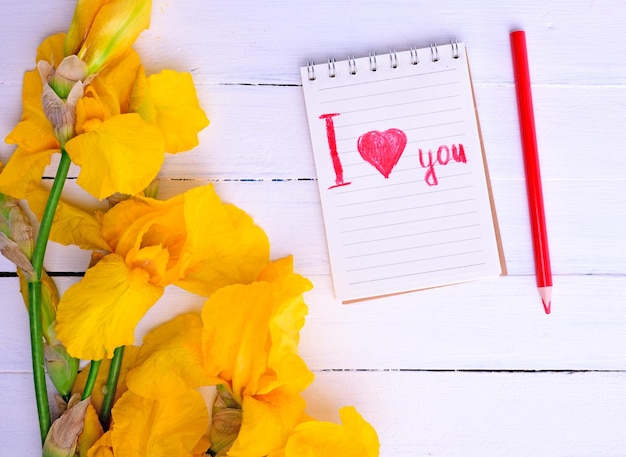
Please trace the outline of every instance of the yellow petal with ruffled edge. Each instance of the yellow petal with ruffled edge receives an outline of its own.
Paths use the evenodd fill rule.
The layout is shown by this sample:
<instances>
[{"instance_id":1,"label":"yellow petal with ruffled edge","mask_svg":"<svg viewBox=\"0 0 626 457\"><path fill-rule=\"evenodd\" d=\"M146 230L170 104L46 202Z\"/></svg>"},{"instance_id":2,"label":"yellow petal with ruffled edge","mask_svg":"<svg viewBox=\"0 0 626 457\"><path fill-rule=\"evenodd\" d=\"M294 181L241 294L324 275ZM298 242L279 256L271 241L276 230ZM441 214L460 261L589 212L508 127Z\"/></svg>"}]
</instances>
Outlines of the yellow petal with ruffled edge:
<instances>
[{"instance_id":1,"label":"yellow petal with ruffled edge","mask_svg":"<svg viewBox=\"0 0 626 457\"><path fill-rule=\"evenodd\" d=\"M43 83L37 70L25 72L23 80L22 93L23 112L20 121L5 139L6 143L19 145L9 160L0 176L0 192L21 199L25 198L28 192L39 185L45 167L49 164L51 155L60 151L60 145L54 134L52 127L44 113L41 100ZM46 38L38 48L36 61L45 60L51 63L59 63L63 57L62 51L64 35L58 34Z\"/></svg>"},{"instance_id":2,"label":"yellow petal with ruffled edge","mask_svg":"<svg viewBox=\"0 0 626 457\"><path fill-rule=\"evenodd\" d=\"M261 279L273 281L275 285L277 306L270 322L269 328L272 346L268 356L268 366L272 368L270 375L265 375L260 379L257 392L261 394L267 393L279 386L287 385L297 391L303 391L313 380L313 375L302 358L298 355L299 333L304 325L308 309L303 297L304 293L312 288L311 282L305 278L293 272L293 258L289 256L269 264L265 271L260 275Z\"/></svg>"},{"instance_id":3,"label":"yellow petal with ruffled edge","mask_svg":"<svg viewBox=\"0 0 626 457\"><path fill-rule=\"evenodd\" d=\"M309 281L293 273L290 259L282 262L277 269L280 273L272 282L259 281L248 285L235 285L222 288L213 294L205 304L202 311L204 325L203 344L207 374L220 377L231 383L234 398L240 403L245 396L268 394L273 390L283 388L296 392L301 391L313 380L313 375L297 353L297 331L303 324L307 308L300 296L312 286ZM295 319L292 329L285 321Z\"/></svg>"},{"instance_id":4,"label":"yellow petal with ruffled edge","mask_svg":"<svg viewBox=\"0 0 626 457\"><path fill-rule=\"evenodd\" d=\"M201 339L202 329L202 321L198 314L190 313L179 316L161 325L148 333L145 337L135 366L128 375L126 382L130 390L146 398L157 399L174 392L180 394L197 387L219 383L219 378L211 379L206 376L203 368Z\"/></svg>"},{"instance_id":5,"label":"yellow petal with ruffled edge","mask_svg":"<svg viewBox=\"0 0 626 457\"><path fill-rule=\"evenodd\" d=\"M347 457L378 457L380 445L375 429L352 407L343 407L339 412L342 425L327 422L309 421L298 425L293 433L289 438L284 451L273 453L269 457L334 457L338 456Z\"/></svg>"},{"instance_id":6,"label":"yellow petal with ruffled edge","mask_svg":"<svg viewBox=\"0 0 626 457\"><path fill-rule=\"evenodd\" d=\"M84 211L60 199L55 212L50 237L51 240L64 245L75 245L86 250L103 250L108 252L112 250L106 239L102 235L102 229L100 221L96 215L90 212ZM40 221L49 197L49 191L41 187L39 187L29 192L26 197L30 208Z\"/></svg>"},{"instance_id":7,"label":"yellow petal with ruffled edge","mask_svg":"<svg viewBox=\"0 0 626 457\"><path fill-rule=\"evenodd\" d=\"M244 395L255 395L259 380L267 369L268 349L271 344L268 332L268 328L274 306L271 286L265 283L255 283L248 285L234 285L225 287L214 293L204 305L202 315L204 325L203 340L205 368L209 376L217 376L231 383L234 397L238 404L242 402Z\"/></svg>"},{"instance_id":8,"label":"yellow petal with ruffled edge","mask_svg":"<svg viewBox=\"0 0 626 457\"><path fill-rule=\"evenodd\" d=\"M40 76L36 70L25 73L23 78L22 95L23 110L20 123L18 123L10 134L6 138L7 143L12 144L16 144L24 148L29 151L40 151L46 149L60 149L60 146L54 134L52 127L43 110L41 98L43 84Z\"/></svg>"},{"instance_id":9,"label":"yellow petal with ruffled edge","mask_svg":"<svg viewBox=\"0 0 626 457\"><path fill-rule=\"evenodd\" d=\"M50 162L51 155L60 152L60 146L55 136L51 125L42 110L41 104L42 82L36 71L31 71L24 74L22 100L23 98L23 108L22 119L9 134L5 140L8 144L15 144L19 146L14 152L0 175L0 192L7 194L19 199L25 198L28 192L39 185L45 168Z\"/></svg>"},{"instance_id":10,"label":"yellow petal with ruffled edge","mask_svg":"<svg viewBox=\"0 0 626 457\"><path fill-rule=\"evenodd\" d=\"M18 147L12 155L0 174L0 193L6 194L18 199L23 199L27 198L28 194L39 186L44 170L49 163L51 154L58 151L45 150L34 153L30 152Z\"/></svg>"},{"instance_id":11,"label":"yellow petal with ruffled edge","mask_svg":"<svg viewBox=\"0 0 626 457\"><path fill-rule=\"evenodd\" d=\"M84 278L72 286L62 295L58 308L56 329L58 338L73 357L86 360L99 360L105 357L110 358L117 347L134 343L134 331L137 324L147 311L162 296L163 288L149 283L150 277L148 272L138 268L130 269L119 255L111 254L106 256L97 264L86 272Z\"/></svg>"},{"instance_id":12,"label":"yellow petal with ruffled edge","mask_svg":"<svg viewBox=\"0 0 626 457\"><path fill-rule=\"evenodd\" d=\"M191 292L207 296L223 286L231 284L244 284L254 281L269 259L269 242L263 230L255 224L251 217L236 206L222 203L211 185L193 189L184 194L184 216L188 233L186 243L182 254L181 265L183 277L175 284Z\"/></svg>"},{"instance_id":13,"label":"yellow petal with ruffled edge","mask_svg":"<svg viewBox=\"0 0 626 457\"><path fill-rule=\"evenodd\" d=\"M120 203L103 216L103 235L114 248L115 252L123 256L129 265L136 261L134 257L139 250L155 246L167 253L168 262L160 264L158 281L155 274L152 279L155 284L168 285L180 277L178 266L180 255L187 233L187 227L184 221L183 205L184 195L179 195L171 199L163 201L142 197L135 197Z\"/></svg>"},{"instance_id":14,"label":"yellow petal with ruffled edge","mask_svg":"<svg viewBox=\"0 0 626 457\"><path fill-rule=\"evenodd\" d=\"M97 73L106 65L120 56L130 48L141 32L149 27L152 4L151 0L113 0L105 2L94 16L91 11L75 27L85 31L88 27L88 32L76 55L87 63L89 74ZM69 48L75 48L73 36ZM81 2L78 3L77 9L82 7ZM91 25L86 23L91 18ZM73 31L69 32L73 35Z\"/></svg>"},{"instance_id":15,"label":"yellow petal with ruffled edge","mask_svg":"<svg viewBox=\"0 0 626 457\"><path fill-rule=\"evenodd\" d=\"M252 397L245 397L242 406L243 415L241 428L237 438L228 452L228 456L249 457L265 456L273 451L285 446L288 438L303 416L306 403L299 395L284 391L278 390L266 396Z\"/></svg>"},{"instance_id":16,"label":"yellow petal with ruffled edge","mask_svg":"<svg viewBox=\"0 0 626 457\"><path fill-rule=\"evenodd\" d=\"M191 75L187 73L179 73L172 70L165 70L157 74L149 76L148 81L153 101L156 110L158 126L165 138L165 151L174 153L188 150L198 145L198 133L210 124L204 112L200 107Z\"/></svg>"},{"instance_id":17,"label":"yellow petal with ruffled edge","mask_svg":"<svg viewBox=\"0 0 626 457\"><path fill-rule=\"evenodd\" d=\"M82 167L76 183L96 198L102 199L118 192L133 195L142 191L156 177L164 160L163 139L158 129L144 122L138 114L131 113L112 117L101 124L95 129L73 138L67 142L66 149L73 162Z\"/></svg>"},{"instance_id":18,"label":"yellow petal with ruffled edge","mask_svg":"<svg viewBox=\"0 0 626 457\"><path fill-rule=\"evenodd\" d=\"M125 259L126 263L132 268L137 268L145 270L150 276L149 282L156 285L163 285L163 279L166 273L166 268L170 257L168 250L160 245L154 245L138 249L134 249L129 252Z\"/></svg>"},{"instance_id":19,"label":"yellow petal with ruffled edge","mask_svg":"<svg viewBox=\"0 0 626 457\"><path fill-rule=\"evenodd\" d=\"M101 101L98 95L91 85L86 88L84 96L78 100L76 107L76 114L75 131L77 135L85 133L95 129L110 116L106 111L106 107Z\"/></svg>"},{"instance_id":20,"label":"yellow petal with ruffled edge","mask_svg":"<svg viewBox=\"0 0 626 457\"><path fill-rule=\"evenodd\" d=\"M181 211L177 214L179 231L185 231L180 222L183 218L182 209L183 196L180 195L171 199L164 201L148 198L135 196L121 202L116 205L104 214L102 221L103 235L118 254L125 256L131 249L140 247L144 236L154 223L163 220L163 214L178 206ZM166 245L160 240L157 244Z\"/></svg>"},{"instance_id":21,"label":"yellow petal with ruffled edge","mask_svg":"<svg viewBox=\"0 0 626 457\"><path fill-rule=\"evenodd\" d=\"M116 65L109 66L85 88L84 95L78 102L76 108L76 121L75 128L77 135L93 130L107 119L120 114L128 113L131 91L139 71L143 72L137 52L130 50L116 62Z\"/></svg>"},{"instance_id":22,"label":"yellow petal with ruffled edge","mask_svg":"<svg viewBox=\"0 0 626 457\"><path fill-rule=\"evenodd\" d=\"M191 390L182 395L167 395L158 400L146 399L130 391L126 392L114 406L112 412L113 424L111 430L111 440L115 457L130 457L145 456L156 457L191 456L193 449L207 431L209 423L208 413L203 398L198 392Z\"/></svg>"}]
</instances>

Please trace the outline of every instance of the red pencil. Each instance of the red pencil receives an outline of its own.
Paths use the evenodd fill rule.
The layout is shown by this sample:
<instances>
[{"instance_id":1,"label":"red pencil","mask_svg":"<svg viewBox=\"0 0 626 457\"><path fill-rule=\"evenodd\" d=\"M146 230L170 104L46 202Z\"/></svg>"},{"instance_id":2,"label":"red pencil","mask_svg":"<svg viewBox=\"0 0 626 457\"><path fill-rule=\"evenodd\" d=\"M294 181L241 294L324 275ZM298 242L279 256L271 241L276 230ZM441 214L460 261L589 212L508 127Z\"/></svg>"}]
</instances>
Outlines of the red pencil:
<instances>
[{"instance_id":1,"label":"red pencil","mask_svg":"<svg viewBox=\"0 0 626 457\"><path fill-rule=\"evenodd\" d=\"M520 126L525 169L533 244L537 285L546 314L551 312L552 279L543 198L532 98L525 33L524 31L514 31L510 35Z\"/></svg>"}]
</instances>

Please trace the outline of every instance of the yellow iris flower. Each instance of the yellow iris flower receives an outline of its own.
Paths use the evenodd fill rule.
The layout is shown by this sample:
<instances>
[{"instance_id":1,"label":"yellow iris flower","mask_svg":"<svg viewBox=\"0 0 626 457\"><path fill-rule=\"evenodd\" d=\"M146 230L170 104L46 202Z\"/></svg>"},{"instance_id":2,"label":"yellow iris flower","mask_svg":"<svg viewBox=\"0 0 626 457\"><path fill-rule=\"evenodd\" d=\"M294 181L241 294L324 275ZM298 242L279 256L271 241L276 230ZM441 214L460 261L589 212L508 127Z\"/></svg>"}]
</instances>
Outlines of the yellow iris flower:
<instances>
[{"instance_id":1,"label":"yellow iris flower","mask_svg":"<svg viewBox=\"0 0 626 457\"><path fill-rule=\"evenodd\" d=\"M242 457L265 455L283 445L292 429L302 420L306 404L300 394L313 380L314 376L298 354L299 332L303 325L308 309L303 299L303 293L313 287L308 280L294 273L292 258L288 257L269 264L259 277L259 281L248 285L233 285L219 290L209 298L202 310L203 328L202 342L205 374L222 378L231 392L234 400L241 406L243 414L240 432L227 454Z\"/></svg>"},{"instance_id":2,"label":"yellow iris flower","mask_svg":"<svg viewBox=\"0 0 626 457\"><path fill-rule=\"evenodd\" d=\"M204 305L202 315L192 313L179 316L155 329L146 336L135 363L125 380L129 393L145 402L157 402L174 395L180 401L188 396L188 401L199 404L197 388L219 384L234 393L233 397L243 412L242 427L228 455L267 455L270 451L284 446L290 431L302 420L305 403L298 393L312 381L313 376L297 353L298 333L303 324L307 309L301 295L312 286L309 281L294 273L290 257L269 264L254 283L246 285L237 284L224 287L215 292ZM136 441L143 442L146 434L162 433L160 422L147 417L132 408L133 403L118 402L112 412L113 423L111 435L102 439L113 443L111 447L116 457L122 443L114 437L135 436ZM199 454L209 448L205 436L209 433L208 425L202 430L196 428L195 444L188 447L188 455ZM186 430L195 419L183 411L173 411L163 427L169 427L175 420L178 424L177 429ZM141 428L143 435L137 438L129 427L148 421L148 426ZM137 453L124 455L142 456L147 454ZM168 454L150 453L155 456Z\"/></svg>"},{"instance_id":3,"label":"yellow iris flower","mask_svg":"<svg viewBox=\"0 0 626 457\"><path fill-rule=\"evenodd\" d=\"M214 293L204 305L201 314L191 313L178 316L148 333L124 379L127 390L113 408L111 429L89 451L89 457L200 456L209 448L220 456L243 457L284 457L377 456L379 444L375 430L352 408L340 409L341 425L315 421L304 414L305 403L299 393L312 381L313 376L297 353L299 334L307 309L301 295L312 287L309 281L293 272L291 257L267 264L254 283L225 286ZM200 391L217 384L228 390L230 412L240 411L242 415L234 414L229 428L237 429L224 449L207 440L223 418L214 397L202 398Z\"/></svg>"},{"instance_id":4,"label":"yellow iris flower","mask_svg":"<svg viewBox=\"0 0 626 457\"><path fill-rule=\"evenodd\" d=\"M208 119L199 105L191 76L187 73L179 73L169 70L147 77L135 51L128 49L116 58L115 65L107 65L84 89L83 96L76 101L74 131L65 142L64 146L72 161L81 168L77 183L96 198L101 199L117 192L134 195L142 191L158 174L166 152L175 153L191 149L198 144L197 133L208 125ZM25 73L22 92L23 106L22 118L6 139L7 143L16 144L17 148L0 175L0 192L22 199L40 184L41 177L53 154L60 152L61 144L57 137L59 128L52 126L41 103L44 86L36 69ZM58 34L47 38L37 50L37 61L46 61L51 65L63 59L64 34Z\"/></svg>"},{"instance_id":5,"label":"yellow iris flower","mask_svg":"<svg viewBox=\"0 0 626 457\"><path fill-rule=\"evenodd\" d=\"M134 328L146 312L161 296L166 286L173 284L195 293L207 296L225 285L254 281L269 259L269 243L265 234L244 211L232 205L222 203L212 187L208 185L196 188L165 201L135 196L116 205L85 230L97 228L99 232L82 237L83 247L88 247L89 240L107 241L109 253L87 271L83 279L71 287L63 294L58 307L56 332L58 339L65 345L69 353L80 359L95 360L112 356L115 348L134 343ZM72 227L74 221L61 219L68 212L59 212L53 225ZM56 235L62 237L64 230L56 229ZM92 249L102 249L101 243L96 243ZM68 234L72 242L75 234Z\"/></svg>"}]
</instances>

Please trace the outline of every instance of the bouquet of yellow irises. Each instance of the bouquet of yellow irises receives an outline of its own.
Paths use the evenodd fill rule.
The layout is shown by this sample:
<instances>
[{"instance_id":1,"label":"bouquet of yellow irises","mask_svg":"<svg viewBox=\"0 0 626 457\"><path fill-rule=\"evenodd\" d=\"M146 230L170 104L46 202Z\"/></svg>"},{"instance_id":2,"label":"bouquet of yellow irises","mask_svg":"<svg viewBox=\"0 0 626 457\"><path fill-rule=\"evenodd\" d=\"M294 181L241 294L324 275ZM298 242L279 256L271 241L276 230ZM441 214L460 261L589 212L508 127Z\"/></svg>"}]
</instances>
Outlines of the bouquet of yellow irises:
<instances>
[{"instance_id":1,"label":"bouquet of yellow irises","mask_svg":"<svg viewBox=\"0 0 626 457\"><path fill-rule=\"evenodd\" d=\"M241 208L222 202L211 185L194 188L166 200L157 199L156 178L166 156L197 147L199 132L210 124L198 101L191 74L167 70L147 76L138 54L131 47L141 32L149 26L152 5L150 0L78 0L68 32L47 37L37 50L36 68L25 73L23 84L23 115L5 141L17 147L0 174L0 251L15 263L29 315L36 399L44 456L256 456L376 456L380 445L375 431L352 406L340 409L341 424L318 421L306 414L302 393L314 377L298 353L299 333L308 310L302 295L312 287L310 281L294 272L291 257L270 261L268 237ZM48 240L92 251L92 260L83 277L61 295L42 267ZM206 299L201 311L184 313L148 332L140 346L133 345L136 325L172 284ZM87 210L62 200L62 191L72 163L80 170L75 183L97 200L109 200L106 209ZM61 155L52 187L45 187L41 179L53 155ZM48 376L55 387L58 407L53 421L46 384ZM37 230L30 224L32 213L40 221Z\"/></svg>"}]
</instances>

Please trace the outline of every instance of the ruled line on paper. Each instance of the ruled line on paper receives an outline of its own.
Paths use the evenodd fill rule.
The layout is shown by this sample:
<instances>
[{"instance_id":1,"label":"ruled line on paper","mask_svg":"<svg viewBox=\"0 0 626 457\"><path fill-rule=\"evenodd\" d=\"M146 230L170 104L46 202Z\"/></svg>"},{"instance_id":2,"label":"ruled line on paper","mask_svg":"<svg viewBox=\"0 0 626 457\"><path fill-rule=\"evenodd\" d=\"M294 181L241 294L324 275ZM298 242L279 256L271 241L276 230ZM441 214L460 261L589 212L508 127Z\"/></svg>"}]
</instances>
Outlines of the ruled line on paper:
<instances>
[{"instance_id":1,"label":"ruled line on paper","mask_svg":"<svg viewBox=\"0 0 626 457\"><path fill-rule=\"evenodd\" d=\"M471 268L484 265L486 263L482 262L477 264L455 266L451 267L433 270L419 272L394 276L371 279L367 280L349 282L353 285L365 283L369 283L388 280L420 275L426 274L430 274L439 272L455 270L467 268Z\"/></svg>"},{"instance_id":2,"label":"ruled line on paper","mask_svg":"<svg viewBox=\"0 0 626 457\"><path fill-rule=\"evenodd\" d=\"M348 272L354 272L375 269L416 263L442 259L452 257L457 257L465 255L475 254L483 252L482 250L476 250L472 251L468 251L445 255L440 255L432 257L428 257L404 261L395 262L386 264L377 264L373 266L369 266L356 268L349 268L345 270Z\"/></svg>"},{"instance_id":3,"label":"ruled line on paper","mask_svg":"<svg viewBox=\"0 0 626 457\"><path fill-rule=\"evenodd\" d=\"M339 218L339 220L344 220L357 218L374 216L384 214L388 214L397 212L408 211L413 211L417 209L421 209L440 206L452 204L459 203L469 202L475 200L473 198L466 199L453 201L441 203L426 205L403 208L372 213L368 214L360 214L352 216Z\"/></svg>"},{"instance_id":4,"label":"ruled line on paper","mask_svg":"<svg viewBox=\"0 0 626 457\"><path fill-rule=\"evenodd\" d=\"M410 250L419 249L430 247L440 246L447 245L455 243L460 243L470 241L475 241L481 239L480 237L473 237L469 238L449 241L439 243L435 243L424 245L415 246L389 250L351 256L346 256L345 259L352 259L366 257L376 255L385 254Z\"/></svg>"},{"instance_id":5,"label":"ruled line on paper","mask_svg":"<svg viewBox=\"0 0 626 457\"><path fill-rule=\"evenodd\" d=\"M414 237L429 234L435 234L444 232L448 231L465 229L469 228L478 227L480 224L473 224L469 225L462 226L426 231L394 236L384 238L374 239L369 239L367 240L349 243L343 243L343 246L361 245L368 243L374 243L382 241L396 240L401 238Z\"/></svg>"},{"instance_id":6,"label":"ruled line on paper","mask_svg":"<svg viewBox=\"0 0 626 457\"><path fill-rule=\"evenodd\" d=\"M381 228L386 228L401 225L412 224L422 222L426 222L441 219L455 217L464 216L473 214L477 214L475 210L470 212L455 214L451 214L422 219L410 220L394 223L373 226L363 227L341 231L340 233L347 233L361 231L376 229Z\"/></svg>"},{"instance_id":7,"label":"ruled line on paper","mask_svg":"<svg viewBox=\"0 0 626 457\"><path fill-rule=\"evenodd\" d=\"M338 208L358 205L361 204L369 204L379 202L392 200L396 200L400 198L410 198L417 197L421 195L430 195L426 192L417 192L419 193L414 193L399 195L390 196L382 198L366 200L362 200L355 202L346 203L337 205ZM437 193L445 192L449 192L472 188L472 185L467 185L454 188L437 190ZM359 193L359 190L354 191Z\"/></svg>"}]
</instances>

